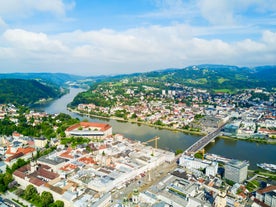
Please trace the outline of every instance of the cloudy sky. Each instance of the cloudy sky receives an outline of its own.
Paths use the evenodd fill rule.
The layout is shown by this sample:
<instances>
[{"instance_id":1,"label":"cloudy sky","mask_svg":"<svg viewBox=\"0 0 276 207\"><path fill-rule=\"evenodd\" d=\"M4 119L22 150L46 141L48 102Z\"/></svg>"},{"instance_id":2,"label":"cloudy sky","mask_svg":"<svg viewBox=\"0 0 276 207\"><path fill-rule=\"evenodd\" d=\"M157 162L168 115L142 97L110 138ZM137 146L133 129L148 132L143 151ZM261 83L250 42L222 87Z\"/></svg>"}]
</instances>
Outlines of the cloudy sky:
<instances>
[{"instance_id":1,"label":"cloudy sky","mask_svg":"<svg viewBox=\"0 0 276 207\"><path fill-rule=\"evenodd\" d=\"M173 68L181 68L186 66L206 63L221 64L228 64L241 66L276 65L276 0L270 0L7 0L0 0L0 73L15 72L61 72L84 75L94 75L127 73L148 71L156 69Z\"/></svg>"}]
</instances>

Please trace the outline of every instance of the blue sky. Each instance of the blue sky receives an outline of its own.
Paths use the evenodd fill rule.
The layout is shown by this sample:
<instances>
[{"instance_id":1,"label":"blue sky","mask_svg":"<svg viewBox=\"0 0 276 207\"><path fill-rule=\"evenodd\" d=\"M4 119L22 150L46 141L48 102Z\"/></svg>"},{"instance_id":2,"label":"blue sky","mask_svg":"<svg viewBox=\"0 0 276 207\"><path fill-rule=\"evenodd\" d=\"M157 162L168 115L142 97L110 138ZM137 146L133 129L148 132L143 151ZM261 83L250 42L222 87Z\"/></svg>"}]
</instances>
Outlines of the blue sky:
<instances>
[{"instance_id":1,"label":"blue sky","mask_svg":"<svg viewBox=\"0 0 276 207\"><path fill-rule=\"evenodd\" d=\"M119 0L14 0L5 1L0 0L0 69L1 73L14 72L60 72L84 75L93 75L141 72L167 68L180 68L190 65L209 63L216 64L226 64L242 66L271 65L276 65L276 0L270 0L133 0L129 1Z\"/></svg>"}]
</instances>

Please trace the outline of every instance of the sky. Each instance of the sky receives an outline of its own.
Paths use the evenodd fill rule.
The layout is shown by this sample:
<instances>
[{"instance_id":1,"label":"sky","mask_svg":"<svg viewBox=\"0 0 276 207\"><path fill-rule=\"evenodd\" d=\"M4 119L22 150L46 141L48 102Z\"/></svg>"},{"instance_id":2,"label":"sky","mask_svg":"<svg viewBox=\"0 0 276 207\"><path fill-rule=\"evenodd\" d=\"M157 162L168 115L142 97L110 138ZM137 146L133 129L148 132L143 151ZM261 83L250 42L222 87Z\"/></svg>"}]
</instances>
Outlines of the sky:
<instances>
[{"instance_id":1,"label":"sky","mask_svg":"<svg viewBox=\"0 0 276 207\"><path fill-rule=\"evenodd\" d=\"M222 64L253 67L260 65L276 65L276 0L270 0L8 0L0 0L0 73L23 72L49 72L54 73L58 72L81 75L109 75L149 71L170 68L181 68L192 65L205 64Z\"/></svg>"}]
</instances>

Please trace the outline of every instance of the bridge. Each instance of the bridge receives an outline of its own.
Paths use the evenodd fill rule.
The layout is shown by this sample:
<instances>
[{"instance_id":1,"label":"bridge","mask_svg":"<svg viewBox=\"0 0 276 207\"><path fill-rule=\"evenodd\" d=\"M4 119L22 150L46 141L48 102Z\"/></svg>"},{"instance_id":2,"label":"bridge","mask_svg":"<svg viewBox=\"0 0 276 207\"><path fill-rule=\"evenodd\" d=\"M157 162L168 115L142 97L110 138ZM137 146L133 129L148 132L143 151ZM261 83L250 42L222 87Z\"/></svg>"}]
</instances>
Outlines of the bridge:
<instances>
[{"instance_id":1,"label":"bridge","mask_svg":"<svg viewBox=\"0 0 276 207\"><path fill-rule=\"evenodd\" d=\"M184 153L190 155L192 155L201 150L212 141L220 134L221 130L228 122L227 122L223 124L218 128L214 131L210 133L203 137L188 148Z\"/></svg>"}]
</instances>

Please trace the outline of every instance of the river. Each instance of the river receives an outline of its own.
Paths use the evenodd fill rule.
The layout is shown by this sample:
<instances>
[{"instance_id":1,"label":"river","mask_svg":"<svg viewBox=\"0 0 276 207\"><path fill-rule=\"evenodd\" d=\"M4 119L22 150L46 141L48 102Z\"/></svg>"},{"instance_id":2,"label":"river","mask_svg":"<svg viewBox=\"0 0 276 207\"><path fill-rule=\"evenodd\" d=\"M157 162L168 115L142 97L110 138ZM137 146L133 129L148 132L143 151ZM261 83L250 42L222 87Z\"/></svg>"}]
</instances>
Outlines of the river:
<instances>
[{"instance_id":1,"label":"river","mask_svg":"<svg viewBox=\"0 0 276 207\"><path fill-rule=\"evenodd\" d=\"M114 120L103 119L95 118L91 118L87 116L81 116L75 113L68 111L66 107L80 91L81 92L84 89L72 88L69 93L54 101L50 103L40 106L39 109L44 111L50 114L63 112L81 120L86 119L93 122L102 122L110 124L113 128L113 132L122 134L126 137L137 140L141 141L145 141L157 136L161 137L158 141L158 147L161 148L173 151L180 149L184 150L186 149L200 138L200 136L190 135L185 134L181 132L176 132L168 130L151 127L134 123L122 122ZM250 163L249 169L257 169L256 163L263 163L263 162L276 164L276 145L263 144L250 142L239 140L225 139L221 139L217 138L215 143L211 143L205 148L208 153L213 153L230 158L238 159L243 160L248 160ZM155 143L148 143L152 145Z\"/></svg>"}]
</instances>

